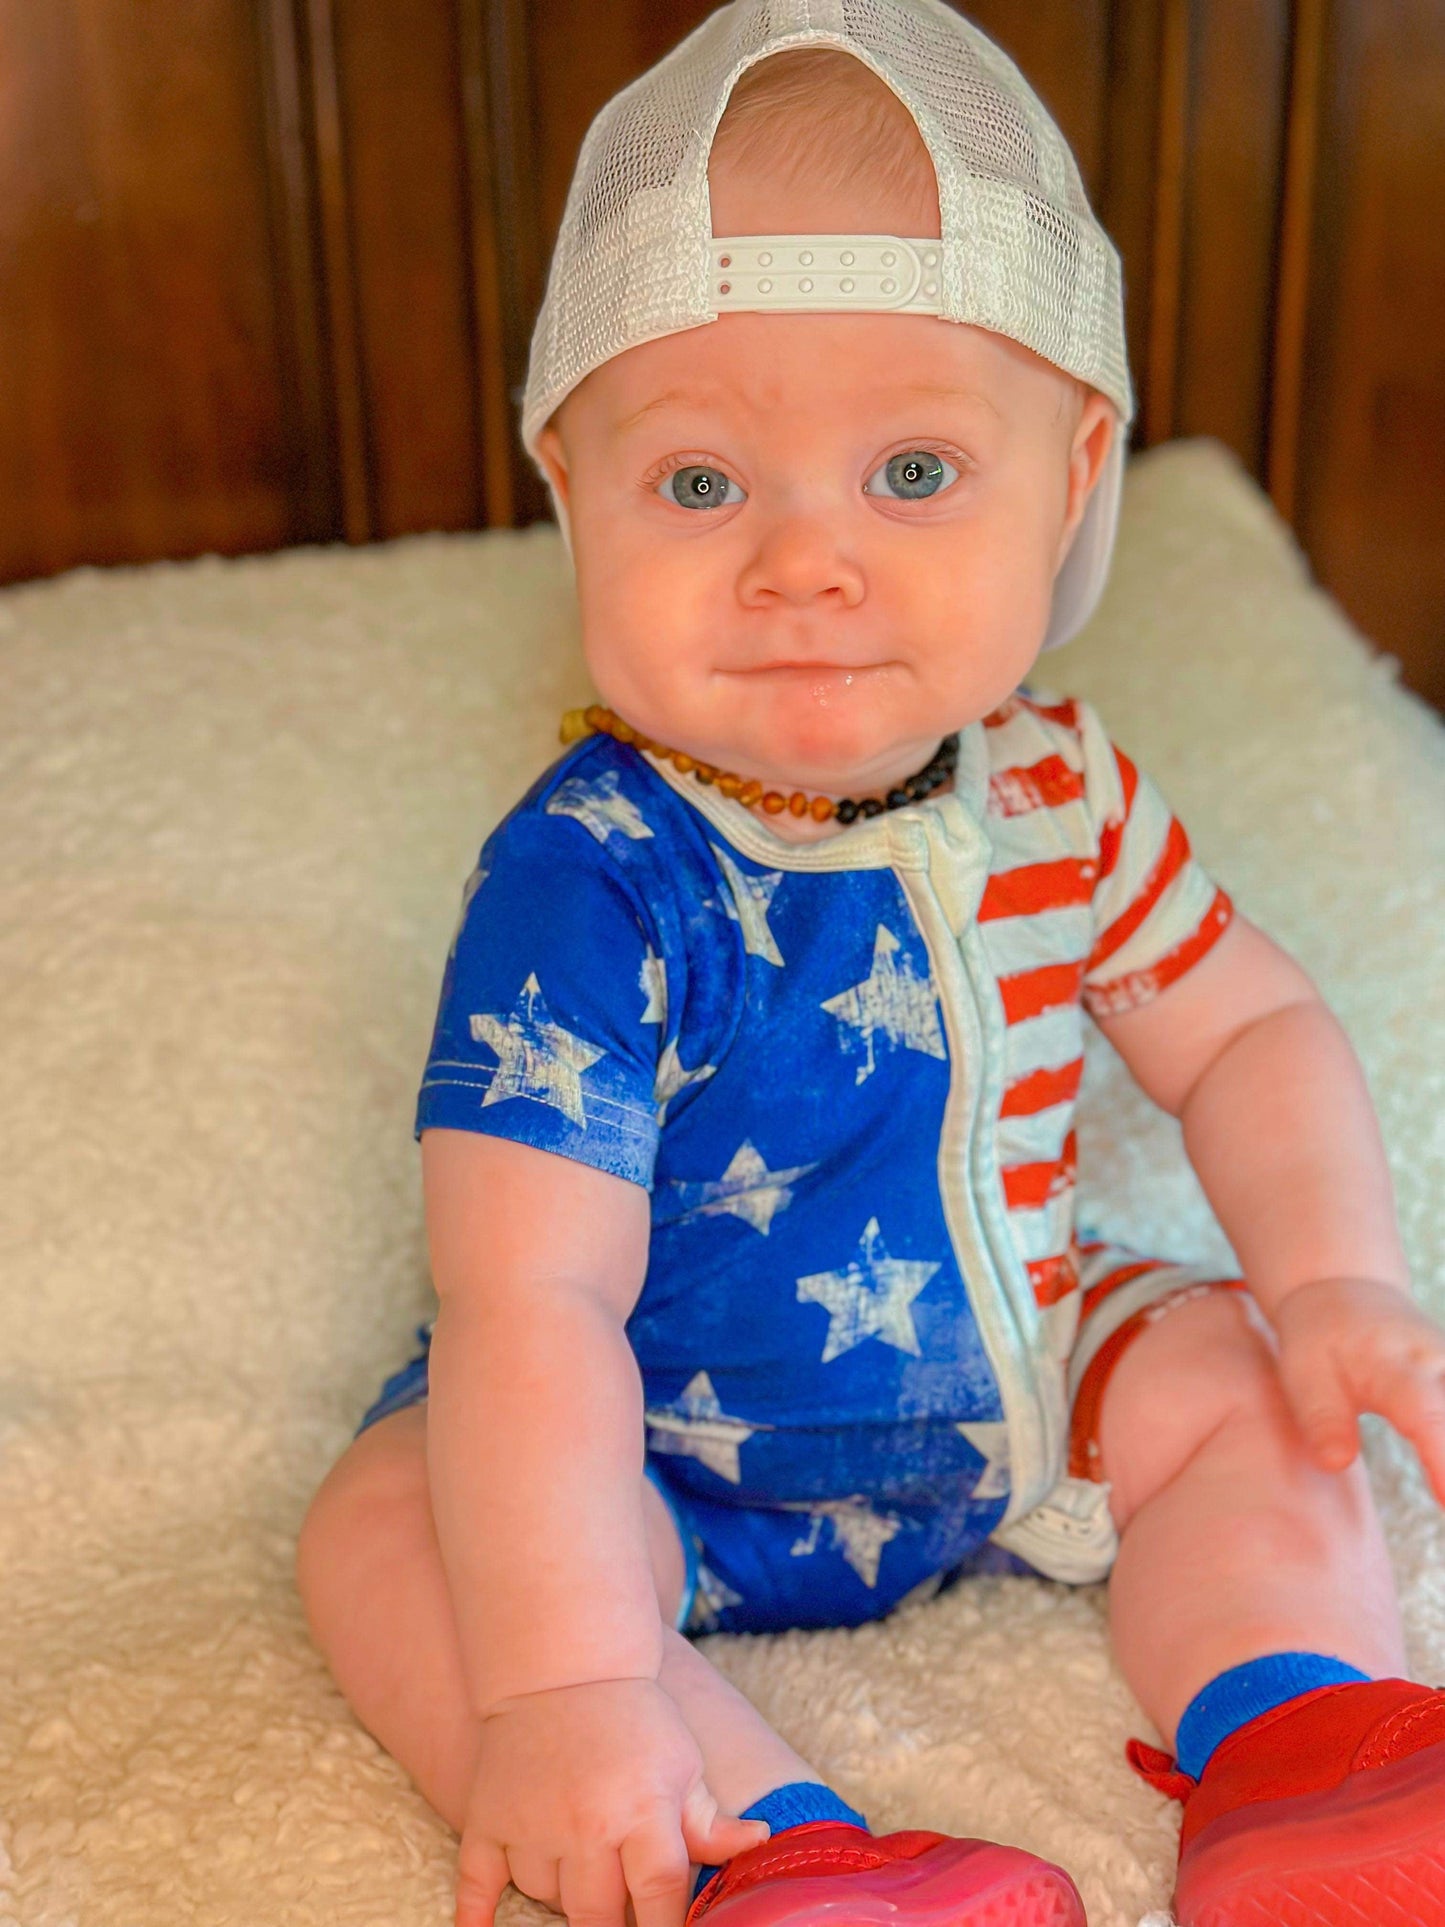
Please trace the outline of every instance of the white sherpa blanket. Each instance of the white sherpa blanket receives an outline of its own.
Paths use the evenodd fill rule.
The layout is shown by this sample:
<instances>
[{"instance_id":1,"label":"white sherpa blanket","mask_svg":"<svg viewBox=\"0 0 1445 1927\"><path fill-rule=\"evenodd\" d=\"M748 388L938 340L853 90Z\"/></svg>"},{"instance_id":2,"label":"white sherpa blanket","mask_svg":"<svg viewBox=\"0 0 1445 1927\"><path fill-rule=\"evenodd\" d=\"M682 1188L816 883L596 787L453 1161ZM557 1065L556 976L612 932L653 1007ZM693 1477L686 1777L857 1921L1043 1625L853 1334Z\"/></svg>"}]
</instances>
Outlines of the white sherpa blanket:
<instances>
[{"instance_id":1,"label":"white sherpa blanket","mask_svg":"<svg viewBox=\"0 0 1445 1927\"><path fill-rule=\"evenodd\" d=\"M544 528L67 575L0 594L0 1921L7 1927L448 1927L455 1839L347 1709L307 1636L291 1574L295 1536L310 1495L431 1307L412 1108L461 887L485 831L555 750L557 712L584 696L569 576L555 530ZM1353 1033L1379 1101L1420 1294L1445 1314L1445 890L1445 732L1319 592L1266 499L1217 443L1160 447L1133 463L1110 593L1086 636L1040 665L1039 684L1095 699L1117 737L1158 777L1239 906L1296 951ZM1120 1749L1144 1725L1107 1652L1104 1592L994 1577L857 1631L709 1641L707 1652L880 1828L917 1824L1024 1843L1075 1872L1096 1927L1132 1927L1168 1896L1178 1813L1128 1772ZM1152 1109L1094 1039L1080 1155L1094 1219L1109 1231L1178 1257L1220 1248L1171 1121ZM1406 1449L1373 1429L1369 1451L1400 1571L1416 1673L1445 1680L1445 1528Z\"/></svg>"}]
</instances>

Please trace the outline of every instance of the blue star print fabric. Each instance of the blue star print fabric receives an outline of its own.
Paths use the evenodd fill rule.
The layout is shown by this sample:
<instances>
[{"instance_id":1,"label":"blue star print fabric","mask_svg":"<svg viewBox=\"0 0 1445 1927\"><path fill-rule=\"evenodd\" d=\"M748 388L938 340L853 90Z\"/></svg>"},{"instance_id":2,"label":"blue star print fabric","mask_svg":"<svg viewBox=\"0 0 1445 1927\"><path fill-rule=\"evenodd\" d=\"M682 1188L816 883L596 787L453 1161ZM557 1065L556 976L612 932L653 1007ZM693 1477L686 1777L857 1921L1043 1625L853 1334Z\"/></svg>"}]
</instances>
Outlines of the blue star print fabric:
<instances>
[{"instance_id":1,"label":"blue star print fabric","mask_svg":"<svg viewBox=\"0 0 1445 1927\"><path fill-rule=\"evenodd\" d=\"M416 1113L415 1135L435 1125L501 1136L598 1167L650 1190L653 1228L645 1286L626 1328L644 1381L649 1465L698 1537L701 1624L725 1627L859 1623L979 1548L1004 1514L1009 1492L985 1446L1003 1411L943 1214L936 1167L951 1070L927 952L893 870L771 871L741 854L636 752L595 736L555 763L491 835L466 886Z\"/></svg>"}]
</instances>

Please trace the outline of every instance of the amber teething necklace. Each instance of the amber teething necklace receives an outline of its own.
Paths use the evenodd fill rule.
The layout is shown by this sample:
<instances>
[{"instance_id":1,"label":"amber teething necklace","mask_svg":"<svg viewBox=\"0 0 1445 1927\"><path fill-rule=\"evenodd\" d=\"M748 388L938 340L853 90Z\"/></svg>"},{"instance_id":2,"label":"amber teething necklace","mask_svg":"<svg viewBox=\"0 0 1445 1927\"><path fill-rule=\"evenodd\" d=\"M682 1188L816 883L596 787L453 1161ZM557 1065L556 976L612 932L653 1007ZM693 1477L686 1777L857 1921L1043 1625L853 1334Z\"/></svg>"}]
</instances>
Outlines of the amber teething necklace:
<instances>
[{"instance_id":1,"label":"amber teething necklace","mask_svg":"<svg viewBox=\"0 0 1445 1927\"><path fill-rule=\"evenodd\" d=\"M820 794L810 797L799 789L787 794L707 763L646 737L601 704L564 713L558 737L569 744L594 731L608 734L622 742L665 759L681 774L692 774L701 784L716 786L722 794L773 816L786 811L798 818L808 816L820 823L833 819L846 826L860 817L870 818L925 798L950 778L956 766L959 740L957 732L944 737L928 764L881 797L835 798Z\"/></svg>"}]
</instances>

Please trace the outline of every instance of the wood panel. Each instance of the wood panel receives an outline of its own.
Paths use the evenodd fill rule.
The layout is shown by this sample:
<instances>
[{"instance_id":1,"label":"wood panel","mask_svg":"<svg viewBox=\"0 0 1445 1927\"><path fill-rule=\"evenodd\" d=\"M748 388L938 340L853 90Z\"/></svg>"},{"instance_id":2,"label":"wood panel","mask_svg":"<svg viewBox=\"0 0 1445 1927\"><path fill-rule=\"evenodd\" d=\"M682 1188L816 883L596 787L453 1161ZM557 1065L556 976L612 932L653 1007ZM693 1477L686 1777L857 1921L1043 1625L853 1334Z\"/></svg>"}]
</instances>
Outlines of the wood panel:
<instances>
[{"instance_id":1,"label":"wood panel","mask_svg":"<svg viewBox=\"0 0 1445 1927\"><path fill-rule=\"evenodd\" d=\"M1189 27L1186 109L1188 162L1184 198L1176 385L1171 412L1159 423L1160 435L1213 435L1233 449L1252 474L1264 476L1276 309L1280 202L1284 170L1291 14L1286 0L1213 0L1192 12Z\"/></svg>"},{"instance_id":2,"label":"wood panel","mask_svg":"<svg viewBox=\"0 0 1445 1927\"><path fill-rule=\"evenodd\" d=\"M105 563L209 549L264 549L324 534L282 339L286 326L285 271L273 253L265 130L260 114L264 53L256 12L242 0L196 0L137 8L127 0L35 5L32 0L0 0L0 70L5 76L6 132L0 156L0 577L44 574L80 561Z\"/></svg>"},{"instance_id":3,"label":"wood panel","mask_svg":"<svg viewBox=\"0 0 1445 1927\"><path fill-rule=\"evenodd\" d=\"M326 245L334 305L348 316L349 355L336 380L355 418L346 465L346 537L354 541L380 539L415 528L462 529L487 520L474 351L477 331L469 257L470 193L466 131L457 81L460 69L460 23L451 9L418 6L403 14L392 0L312 0L314 87L319 110L335 101L317 138L328 202Z\"/></svg>"},{"instance_id":4,"label":"wood panel","mask_svg":"<svg viewBox=\"0 0 1445 1927\"><path fill-rule=\"evenodd\" d=\"M1445 157L1445 4L1436 0L1333 0L1331 30L1322 47L1318 163L1311 228L1308 322L1303 361L1295 521L1321 580L1383 646L1400 656L1411 684L1445 708Z\"/></svg>"}]
</instances>

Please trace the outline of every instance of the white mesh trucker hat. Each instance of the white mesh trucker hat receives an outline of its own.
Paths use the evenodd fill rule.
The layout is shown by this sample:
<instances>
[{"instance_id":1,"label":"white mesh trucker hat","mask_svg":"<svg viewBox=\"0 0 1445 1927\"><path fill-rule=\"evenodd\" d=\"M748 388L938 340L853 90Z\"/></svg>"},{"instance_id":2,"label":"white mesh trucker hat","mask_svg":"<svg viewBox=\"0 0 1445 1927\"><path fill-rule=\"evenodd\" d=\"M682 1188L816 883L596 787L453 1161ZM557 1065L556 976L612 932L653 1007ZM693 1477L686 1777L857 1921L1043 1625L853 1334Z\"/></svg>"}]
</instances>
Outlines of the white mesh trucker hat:
<instances>
[{"instance_id":1,"label":"white mesh trucker hat","mask_svg":"<svg viewBox=\"0 0 1445 1927\"><path fill-rule=\"evenodd\" d=\"M1089 208L1076 163L1058 128L1010 58L943 0L730 0L600 110L582 143L532 341L521 423L523 445L536 462L536 436L560 402L593 369L646 340L705 325L726 311L908 312L982 326L1012 338L1102 392L1119 414L1111 451L1056 581L1045 649L1068 640L1092 614L1106 579L1117 525L1127 431L1136 409L1128 372L1120 256ZM707 169L714 134L738 76L765 56L816 44L839 48L868 66L907 107L934 162L942 239L886 235L713 235ZM554 507L570 550L565 509L553 494Z\"/></svg>"}]
</instances>

